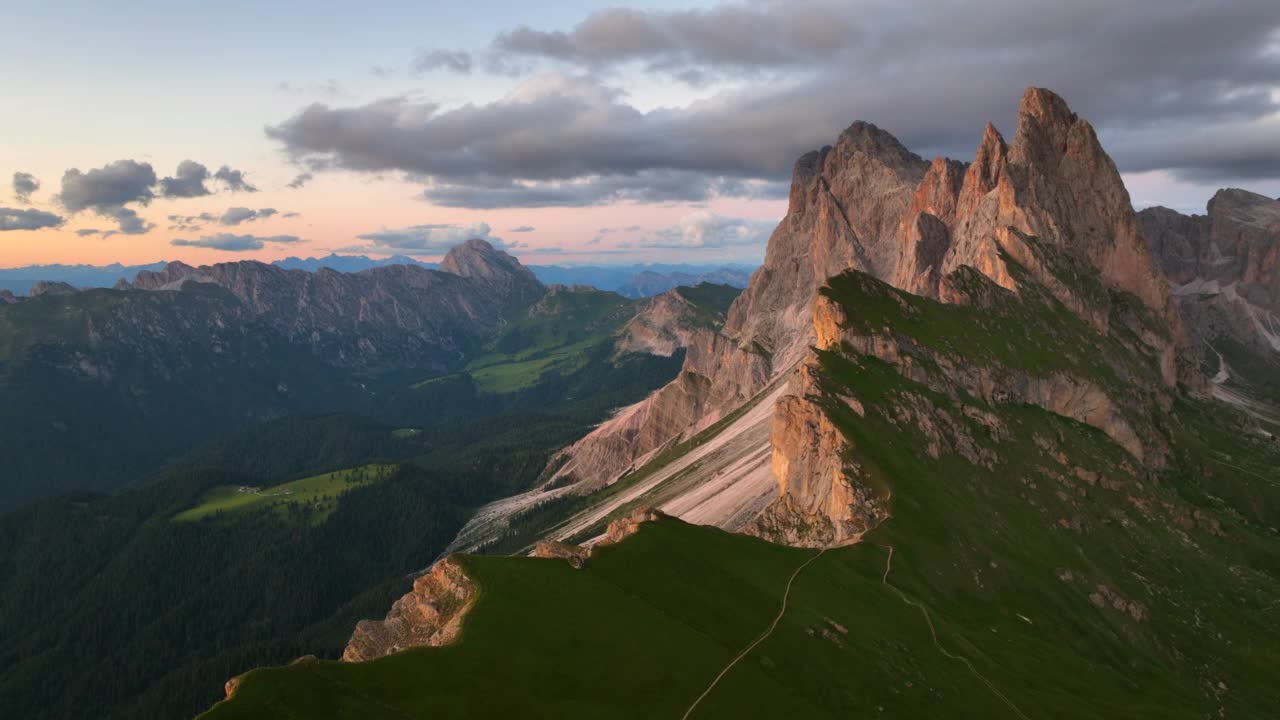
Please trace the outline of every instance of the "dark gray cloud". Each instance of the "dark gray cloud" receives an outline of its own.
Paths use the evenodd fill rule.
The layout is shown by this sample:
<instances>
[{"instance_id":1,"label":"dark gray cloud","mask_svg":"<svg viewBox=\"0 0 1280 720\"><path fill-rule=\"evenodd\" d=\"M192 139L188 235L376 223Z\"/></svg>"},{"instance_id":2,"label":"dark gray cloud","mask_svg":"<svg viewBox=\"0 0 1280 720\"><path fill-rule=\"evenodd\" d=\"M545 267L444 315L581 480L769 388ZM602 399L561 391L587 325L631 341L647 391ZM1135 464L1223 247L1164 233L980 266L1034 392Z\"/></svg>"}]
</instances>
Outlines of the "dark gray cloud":
<instances>
[{"instance_id":1,"label":"dark gray cloud","mask_svg":"<svg viewBox=\"0 0 1280 720\"><path fill-rule=\"evenodd\" d=\"M304 172L295 176L286 186L293 189L300 189L313 179L314 175L309 172Z\"/></svg>"},{"instance_id":2,"label":"dark gray cloud","mask_svg":"<svg viewBox=\"0 0 1280 720\"><path fill-rule=\"evenodd\" d=\"M526 225L522 225L514 228L509 229L508 232L517 233L526 233L535 231L537 229L535 227Z\"/></svg>"},{"instance_id":3,"label":"dark gray cloud","mask_svg":"<svg viewBox=\"0 0 1280 720\"><path fill-rule=\"evenodd\" d=\"M132 235L145 234L156 226L140 217L134 209L124 207L120 207L101 214L116 221L118 230L104 233L102 237L108 237L117 234Z\"/></svg>"},{"instance_id":4,"label":"dark gray cloud","mask_svg":"<svg viewBox=\"0 0 1280 720\"><path fill-rule=\"evenodd\" d=\"M83 172L75 168L67 170L64 174L59 198L62 205L72 212L91 210L105 213L130 203L146 204L155 197L152 189L157 183L156 173L150 164L125 159L112 162L103 167Z\"/></svg>"},{"instance_id":5,"label":"dark gray cloud","mask_svg":"<svg viewBox=\"0 0 1280 720\"><path fill-rule=\"evenodd\" d=\"M154 227L138 215L128 204L148 204L155 196L153 188L157 183L156 173L150 164L126 159L110 163L102 167L83 172L75 168L67 170L63 176L58 200L69 212L92 211L102 217L116 221L118 229L110 233L104 233L104 237L113 234L142 234Z\"/></svg>"},{"instance_id":6,"label":"dark gray cloud","mask_svg":"<svg viewBox=\"0 0 1280 720\"><path fill-rule=\"evenodd\" d=\"M863 39L859 14L848 3L822 2L755 2L744 4L728 4L705 9L666 11L649 11L615 7L592 13L569 31L543 31L524 26L499 34L492 45L499 54L547 58L589 66L607 66L639 60L649 67L683 70L705 66L721 68L797 67L828 61Z\"/></svg>"},{"instance_id":7,"label":"dark gray cloud","mask_svg":"<svg viewBox=\"0 0 1280 720\"><path fill-rule=\"evenodd\" d=\"M233 192L246 192L250 193L259 191L256 187L248 183L245 179L245 173L239 170L235 170L224 164L214 173L213 178L217 181L221 182L227 189Z\"/></svg>"},{"instance_id":8,"label":"dark gray cloud","mask_svg":"<svg viewBox=\"0 0 1280 720\"><path fill-rule=\"evenodd\" d=\"M0 206L0 231L35 230L60 226L64 222L64 218L54 213L31 209L5 208Z\"/></svg>"},{"instance_id":9,"label":"dark gray cloud","mask_svg":"<svg viewBox=\"0 0 1280 720\"><path fill-rule=\"evenodd\" d=\"M434 49L432 50L423 50L416 54L411 63L411 69L415 74L419 74L442 69L458 73L466 74L471 72L473 68L473 60L471 54L465 51Z\"/></svg>"},{"instance_id":10,"label":"dark gray cloud","mask_svg":"<svg viewBox=\"0 0 1280 720\"><path fill-rule=\"evenodd\" d=\"M83 228L75 231L76 235L82 237L101 235L104 232L99 229L93 228Z\"/></svg>"},{"instance_id":11,"label":"dark gray cloud","mask_svg":"<svg viewBox=\"0 0 1280 720\"><path fill-rule=\"evenodd\" d=\"M205 183L210 177L208 169L202 164L188 159L181 162L177 168L174 176L162 178L159 182L159 193L162 197L171 198L187 198L207 196L211 193Z\"/></svg>"},{"instance_id":12,"label":"dark gray cloud","mask_svg":"<svg viewBox=\"0 0 1280 720\"><path fill-rule=\"evenodd\" d=\"M618 203L659 204L708 201L718 197L773 199L786 196L787 183L710 176L694 171L653 170L625 175L589 176L572 180L475 182L443 183L434 184L423 191L423 198L439 206L490 209L504 208L579 207Z\"/></svg>"},{"instance_id":13,"label":"dark gray cloud","mask_svg":"<svg viewBox=\"0 0 1280 720\"><path fill-rule=\"evenodd\" d=\"M977 5L931 0L924 3L755 2L687 12L605 11L564 32L520 29L498 36L495 51L519 58L551 58L587 70L587 75L543 75L528 80L505 99L447 109L431 102L392 98L347 108L315 103L266 131L297 160L311 168L403 173L423 182L425 199L444 205L484 208L638 202L703 201L718 196L781 197L795 157L830 142L854 120L868 120L890 131L919 154L969 158L987 120L1010 132L1018 98L1030 84L1054 89L1094 124L1123 171L1165 169L1185 178L1280 177L1275 127L1280 105L1280 19L1273 0L1237 0L1223 5L1184 0L1114 4L1103 0L994 2ZM737 82L684 107L638 108L602 79L606 68L629 63L710 80L767 72L769 82Z\"/></svg>"},{"instance_id":14,"label":"dark gray cloud","mask_svg":"<svg viewBox=\"0 0 1280 720\"><path fill-rule=\"evenodd\" d=\"M222 233L218 234L203 236L197 239L188 239L176 238L170 241L172 246L205 248L231 252L241 252L259 250L264 248L266 244L293 244L302 241L299 237L290 235L262 236Z\"/></svg>"},{"instance_id":15,"label":"dark gray cloud","mask_svg":"<svg viewBox=\"0 0 1280 720\"><path fill-rule=\"evenodd\" d=\"M136 235L148 232L155 226L141 217L131 205L147 206L154 198L190 198L211 195L207 182L213 180L221 183L230 191L256 192L256 188L246 182L244 174L225 165L211 175L205 165L191 160L184 160L178 166L174 175L160 180L151 164L124 158L87 172L74 168L64 172L58 202L70 212L91 211L102 217L114 220L117 224L117 230L102 233L103 238L118 234ZM170 221L186 227L213 220L207 213L193 217L170 216Z\"/></svg>"},{"instance_id":16,"label":"dark gray cloud","mask_svg":"<svg viewBox=\"0 0 1280 720\"><path fill-rule=\"evenodd\" d=\"M12 187L15 198L21 202L29 204L31 195L35 193L40 187L40 182L34 175L24 172L14 172L12 180Z\"/></svg>"}]
</instances>

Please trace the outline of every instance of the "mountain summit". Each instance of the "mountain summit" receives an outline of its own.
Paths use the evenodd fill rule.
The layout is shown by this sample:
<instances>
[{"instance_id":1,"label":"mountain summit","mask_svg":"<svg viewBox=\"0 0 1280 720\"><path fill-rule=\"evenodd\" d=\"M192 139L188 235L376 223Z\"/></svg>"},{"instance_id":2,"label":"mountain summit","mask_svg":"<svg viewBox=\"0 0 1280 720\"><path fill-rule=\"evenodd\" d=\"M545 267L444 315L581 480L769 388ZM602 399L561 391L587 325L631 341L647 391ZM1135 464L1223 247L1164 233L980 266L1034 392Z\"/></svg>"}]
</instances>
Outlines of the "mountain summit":
<instances>
[{"instance_id":1,"label":"mountain summit","mask_svg":"<svg viewBox=\"0 0 1280 720\"><path fill-rule=\"evenodd\" d=\"M1088 122L1078 117L1058 95L1042 88L1029 88L1022 97L1012 144L988 123L971 164L940 158L931 163L910 152L889 133L865 122L852 124L834 144L801 157L795 167L788 211L770 238L764 263L731 308L721 333L706 332L691 342L681 377L640 404L625 411L568 450L558 461L558 473L595 485L608 483L670 442L689 438L780 382L803 360L816 342L813 309L818 289L832 276L854 269L912 293L956 304L971 300L948 280L961 267L970 267L1009 291L1021 292L1009 263L1016 264L1074 314L1103 333L1109 330L1123 297L1133 297L1157 319L1158 331L1142 334L1159 360L1161 387L1202 384L1180 316L1169 297L1168 286L1144 240L1119 173ZM1079 282L1096 274L1101 284Z\"/></svg>"},{"instance_id":2,"label":"mountain summit","mask_svg":"<svg viewBox=\"0 0 1280 720\"><path fill-rule=\"evenodd\" d=\"M526 305L536 301L546 290L532 272L514 257L498 249L483 239L473 238L451 249L440 264L441 271L472 280L492 289L497 295L506 298L507 302Z\"/></svg>"}]
</instances>

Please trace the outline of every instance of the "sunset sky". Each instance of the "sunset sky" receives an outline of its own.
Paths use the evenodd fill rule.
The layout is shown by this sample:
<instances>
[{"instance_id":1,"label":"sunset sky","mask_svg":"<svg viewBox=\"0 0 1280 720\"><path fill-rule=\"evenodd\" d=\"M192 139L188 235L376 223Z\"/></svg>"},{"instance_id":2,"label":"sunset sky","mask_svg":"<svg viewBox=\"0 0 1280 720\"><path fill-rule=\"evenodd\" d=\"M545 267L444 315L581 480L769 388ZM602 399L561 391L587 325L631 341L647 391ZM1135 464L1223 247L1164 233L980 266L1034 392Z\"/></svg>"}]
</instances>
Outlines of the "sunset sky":
<instances>
[{"instance_id":1,"label":"sunset sky","mask_svg":"<svg viewBox=\"0 0 1280 720\"><path fill-rule=\"evenodd\" d=\"M1274 2L1094 2L753 2L720 4L555 2L169 2L47 0L6 6L0 38L0 265L261 259L343 253L432 257L467 236L487 237L530 263L572 263L756 261L782 213L791 164L799 154L831 142L854 119L874 121L926 158L940 153L968 161L988 119L1011 137L1013 112L1025 85L1049 86L1092 122L1123 172L1134 203L1199 212L1217 187L1237 186L1280 197L1280 14Z\"/></svg>"}]
</instances>

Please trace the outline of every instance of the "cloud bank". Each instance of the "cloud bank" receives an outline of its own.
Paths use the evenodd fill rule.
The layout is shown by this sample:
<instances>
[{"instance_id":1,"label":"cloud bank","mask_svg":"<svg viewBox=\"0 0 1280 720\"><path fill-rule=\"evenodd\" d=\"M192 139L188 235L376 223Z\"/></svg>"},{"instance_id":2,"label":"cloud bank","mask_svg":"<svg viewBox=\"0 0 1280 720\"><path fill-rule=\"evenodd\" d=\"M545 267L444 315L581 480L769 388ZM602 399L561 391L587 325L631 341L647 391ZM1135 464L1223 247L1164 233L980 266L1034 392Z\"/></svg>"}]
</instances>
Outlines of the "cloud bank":
<instances>
[{"instance_id":1,"label":"cloud bank","mask_svg":"<svg viewBox=\"0 0 1280 720\"><path fill-rule=\"evenodd\" d=\"M1022 89L1032 85L1053 88L1094 124L1123 171L1167 170L1182 179L1280 178L1280 17L1272 0L1132 2L1026 0L975 5L936 0L918 3L763 0L687 11L612 9L592 13L568 29L518 27L499 32L487 50L493 65L534 64L543 70L499 100L455 106L397 96L346 108L316 103L267 128L267 134L308 170L397 171L424 184L423 198L438 205L473 208L577 206L627 202L701 202L721 197L780 197L796 157L832 141L855 119L884 127L920 154L969 159L987 120L1009 129ZM710 88L701 99L680 107L640 108L618 89L629 71L659 72ZM426 65L447 67L447 55L434 55Z\"/></svg>"}]
</instances>

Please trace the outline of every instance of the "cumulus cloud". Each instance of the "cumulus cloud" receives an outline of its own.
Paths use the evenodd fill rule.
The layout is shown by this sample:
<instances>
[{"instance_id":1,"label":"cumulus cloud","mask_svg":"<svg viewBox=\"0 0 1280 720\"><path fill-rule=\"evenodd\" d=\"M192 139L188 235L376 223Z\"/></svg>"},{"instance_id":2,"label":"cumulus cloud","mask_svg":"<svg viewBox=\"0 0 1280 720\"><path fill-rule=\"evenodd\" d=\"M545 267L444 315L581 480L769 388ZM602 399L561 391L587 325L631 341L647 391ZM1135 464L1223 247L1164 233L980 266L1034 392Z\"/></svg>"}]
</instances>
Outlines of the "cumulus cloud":
<instances>
[{"instance_id":1,"label":"cumulus cloud","mask_svg":"<svg viewBox=\"0 0 1280 720\"><path fill-rule=\"evenodd\" d=\"M411 61L411 68L415 75L441 69L463 74L470 73L473 68L473 60L471 54L465 51L436 49L420 51Z\"/></svg>"},{"instance_id":2,"label":"cumulus cloud","mask_svg":"<svg viewBox=\"0 0 1280 720\"><path fill-rule=\"evenodd\" d=\"M24 172L14 172L12 180L12 186L14 195L17 200L24 203L29 203L31 197L40 187L40 182L34 175Z\"/></svg>"},{"instance_id":3,"label":"cumulus cloud","mask_svg":"<svg viewBox=\"0 0 1280 720\"><path fill-rule=\"evenodd\" d=\"M345 250L388 254L439 255L447 253L449 249L470 239L483 239L499 249L512 250L522 247L521 243L508 243L492 234L491 227L486 223L480 222L469 225L445 224L424 224L394 229L386 229L358 235L357 239L367 241L365 245L354 246Z\"/></svg>"},{"instance_id":4,"label":"cumulus cloud","mask_svg":"<svg viewBox=\"0 0 1280 720\"><path fill-rule=\"evenodd\" d=\"M313 179L314 175L309 172L304 172L295 176L286 186L292 189L300 189Z\"/></svg>"},{"instance_id":5,"label":"cumulus cloud","mask_svg":"<svg viewBox=\"0 0 1280 720\"><path fill-rule=\"evenodd\" d=\"M181 162L178 166L174 176L162 178L159 182L160 195L169 198L188 198L206 196L211 193L205 183L210 177L208 169L202 164L188 159Z\"/></svg>"},{"instance_id":6,"label":"cumulus cloud","mask_svg":"<svg viewBox=\"0 0 1280 720\"><path fill-rule=\"evenodd\" d=\"M64 222L64 218L56 214L33 209L21 209L0 207L0 231L35 230L60 226Z\"/></svg>"},{"instance_id":7,"label":"cumulus cloud","mask_svg":"<svg viewBox=\"0 0 1280 720\"><path fill-rule=\"evenodd\" d=\"M231 252L241 252L259 250L263 249L266 244L291 244L302 242L299 237L291 235L259 236L253 235L240 235L225 233L203 236L197 239L188 239L176 238L170 241L171 245L181 247L192 247L210 249Z\"/></svg>"},{"instance_id":8,"label":"cumulus cloud","mask_svg":"<svg viewBox=\"0 0 1280 720\"><path fill-rule=\"evenodd\" d=\"M1019 97L1029 84L1053 88L1094 124L1123 171L1166 168L1182 177L1280 177L1274 130L1280 108L1280 54L1273 50L1280 22L1272 0L1238 0L1224 7L1191 0L1121 4L1097 0L972 4L928 0L921 6L877 0L856 4L813 1L729 3L697 11L612 10L595 13L568 30L518 28L497 36L493 50L501 57L554 60L570 72L531 77L503 99L454 107L397 97L349 107L314 104L266 131L309 169L331 168L373 172L400 171L423 182L426 199L439 204L480 208L703 200L749 192L753 183L767 183L769 197L781 196L795 157L833 141L852 120L866 120L886 128L919 154L969 158L987 120L1009 130ZM640 108L607 83L608 68L629 63L680 75L698 84L737 78L683 107ZM741 82L744 73L770 73L768 82Z\"/></svg>"},{"instance_id":9,"label":"cumulus cloud","mask_svg":"<svg viewBox=\"0 0 1280 720\"><path fill-rule=\"evenodd\" d=\"M62 189L59 197L62 205L72 212L87 210L101 211L114 209L129 203L146 204L155 197L152 189L157 183L156 173L150 164L127 159L115 161L99 168L83 172L75 168L66 171L62 179Z\"/></svg>"},{"instance_id":10,"label":"cumulus cloud","mask_svg":"<svg viewBox=\"0 0 1280 720\"><path fill-rule=\"evenodd\" d=\"M747 248L758 248L763 249L777 221L727 217L706 211L700 211L686 216L676 225L658 230L642 237L631 244L638 247L692 249Z\"/></svg>"},{"instance_id":11,"label":"cumulus cloud","mask_svg":"<svg viewBox=\"0 0 1280 720\"><path fill-rule=\"evenodd\" d=\"M251 193L259 191L256 187L248 183L245 179L245 175L242 171L233 169L226 165L223 165L214 173L213 178L217 181L221 182L227 189L233 192L246 192Z\"/></svg>"},{"instance_id":12,"label":"cumulus cloud","mask_svg":"<svg viewBox=\"0 0 1280 720\"><path fill-rule=\"evenodd\" d=\"M117 231L106 233L104 237L116 234L134 235L145 234L156 226L142 218L131 208L119 207L102 214L117 221Z\"/></svg>"}]
</instances>

